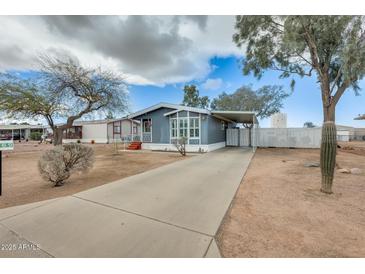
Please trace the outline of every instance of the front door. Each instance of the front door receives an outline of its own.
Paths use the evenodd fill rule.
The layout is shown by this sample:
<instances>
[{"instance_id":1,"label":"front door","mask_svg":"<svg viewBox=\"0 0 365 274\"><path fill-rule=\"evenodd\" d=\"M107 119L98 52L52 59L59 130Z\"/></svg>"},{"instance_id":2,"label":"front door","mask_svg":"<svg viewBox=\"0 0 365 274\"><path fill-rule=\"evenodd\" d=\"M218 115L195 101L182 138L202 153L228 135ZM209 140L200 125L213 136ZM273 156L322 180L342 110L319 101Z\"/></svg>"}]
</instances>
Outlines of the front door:
<instances>
[{"instance_id":1,"label":"front door","mask_svg":"<svg viewBox=\"0 0 365 274\"><path fill-rule=\"evenodd\" d=\"M142 142L152 142L152 119L143 119L142 122Z\"/></svg>"}]
</instances>

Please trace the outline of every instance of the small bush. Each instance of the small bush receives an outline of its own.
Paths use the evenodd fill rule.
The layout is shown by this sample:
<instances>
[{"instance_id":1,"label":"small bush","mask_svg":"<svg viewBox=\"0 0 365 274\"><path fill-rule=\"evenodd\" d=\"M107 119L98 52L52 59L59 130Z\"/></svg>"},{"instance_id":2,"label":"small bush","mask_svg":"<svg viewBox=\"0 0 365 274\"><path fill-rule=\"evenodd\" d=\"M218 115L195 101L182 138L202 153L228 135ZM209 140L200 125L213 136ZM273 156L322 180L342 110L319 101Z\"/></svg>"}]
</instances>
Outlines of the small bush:
<instances>
[{"instance_id":1,"label":"small bush","mask_svg":"<svg viewBox=\"0 0 365 274\"><path fill-rule=\"evenodd\" d=\"M67 179L71 176L72 172L78 171L81 172L86 172L93 167L94 159L94 153L92 148L75 143L68 143L70 144L60 145L54 148L45 152L41 157L38 163L39 170L41 175L43 179L52 183L56 186L62 186Z\"/></svg>"},{"instance_id":2,"label":"small bush","mask_svg":"<svg viewBox=\"0 0 365 274\"><path fill-rule=\"evenodd\" d=\"M42 133L38 132L31 132L30 134L30 138L31 140L40 141L42 136Z\"/></svg>"},{"instance_id":3,"label":"small bush","mask_svg":"<svg viewBox=\"0 0 365 274\"><path fill-rule=\"evenodd\" d=\"M186 147L187 139L186 137L182 137L178 139L173 142L173 143L178 151L182 156L186 156Z\"/></svg>"}]
</instances>

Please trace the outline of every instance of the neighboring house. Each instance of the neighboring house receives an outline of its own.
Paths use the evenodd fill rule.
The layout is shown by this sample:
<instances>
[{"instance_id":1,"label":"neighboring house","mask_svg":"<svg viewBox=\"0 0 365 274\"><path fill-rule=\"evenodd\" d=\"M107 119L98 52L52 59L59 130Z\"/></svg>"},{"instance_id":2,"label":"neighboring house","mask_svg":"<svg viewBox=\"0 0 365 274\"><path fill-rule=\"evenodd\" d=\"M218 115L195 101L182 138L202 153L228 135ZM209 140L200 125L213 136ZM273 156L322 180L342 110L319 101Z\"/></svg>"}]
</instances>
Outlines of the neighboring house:
<instances>
[{"instance_id":1,"label":"neighboring house","mask_svg":"<svg viewBox=\"0 0 365 274\"><path fill-rule=\"evenodd\" d=\"M340 125L336 125L337 131L337 140L342 141L365 141L365 128L357 128L349 126Z\"/></svg>"},{"instance_id":2,"label":"neighboring house","mask_svg":"<svg viewBox=\"0 0 365 274\"><path fill-rule=\"evenodd\" d=\"M0 125L0 140L17 140L30 139L30 136L32 132L36 132L43 133L46 129L46 127L42 125Z\"/></svg>"},{"instance_id":3,"label":"neighboring house","mask_svg":"<svg viewBox=\"0 0 365 274\"><path fill-rule=\"evenodd\" d=\"M122 118L124 119L120 119L114 120L108 123L108 142L111 143L115 141L129 142L134 141L140 141L141 130L140 121L126 118Z\"/></svg>"},{"instance_id":4,"label":"neighboring house","mask_svg":"<svg viewBox=\"0 0 365 274\"><path fill-rule=\"evenodd\" d=\"M239 123L250 123L257 124L255 113L242 111L216 111L167 103L160 103L127 116L131 119L140 121L141 127L141 135L142 149L161 150L176 150L174 143L183 136L187 138L186 150L192 152L208 152L226 146L226 129L235 127Z\"/></svg>"},{"instance_id":5,"label":"neighboring house","mask_svg":"<svg viewBox=\"0 0 365 274\"><path fill-rule=\"evenodd\" d=\"M124 141L139 140L140 132L140 122L125 118L120 119L99 120L89 121L75 121L72 127L64 131L63 141L64 143L73 142L77 142L79 139L81 143L91 143L92 141L96 143L112 143L115 141Z\"/></svg>"}]
</instances>

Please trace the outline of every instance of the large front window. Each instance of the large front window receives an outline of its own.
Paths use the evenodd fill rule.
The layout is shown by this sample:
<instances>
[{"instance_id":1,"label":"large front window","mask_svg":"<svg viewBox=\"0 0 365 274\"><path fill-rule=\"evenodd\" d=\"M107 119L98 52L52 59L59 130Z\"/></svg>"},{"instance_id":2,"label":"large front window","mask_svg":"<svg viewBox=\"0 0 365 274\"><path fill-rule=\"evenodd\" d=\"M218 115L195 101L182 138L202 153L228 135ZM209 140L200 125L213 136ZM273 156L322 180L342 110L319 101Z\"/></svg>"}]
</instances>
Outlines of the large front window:
<instances>
[{"instance_id":1,"label":"large front window","mask_svg":"<svg viewBox=\"0 0 365 274\"><path fill-rule=\"evenodd\" d=\"M185 137L192 139L199 139L200 137L200 120L198 117L194 118L181 117L179 118L171 118L170 121L170 135L172 139L178 138Z\"/></svg>"},{"instance_id":2,"label":"large front window","mask_svg":"<svg viewBox=\"0 0 365 274\"><path fill-rule=\"evenodd\" d=\"M186 118L179 118L179 137L188 137L188 119Z\"/></svg>"},{"instance_id":3,"label":"large front window","mask_svg":"<svg viewBox=\"0 0 365 274\"><path fill-rule=\"evenodd\" d=\"M190 118L190 138L199 138L200 134L199 130L200 130L199 122L199 118Z\"/></svg>"},{"instance_id":4,"label":"large front window","mask_svg":"<svg viewBox=\"0 0 365 274\"><path fill-rule=\"evenodd\" d=\"M177 119L171 119L170 122L171 138L177 138Z\"/></svg>"}]
</instances>

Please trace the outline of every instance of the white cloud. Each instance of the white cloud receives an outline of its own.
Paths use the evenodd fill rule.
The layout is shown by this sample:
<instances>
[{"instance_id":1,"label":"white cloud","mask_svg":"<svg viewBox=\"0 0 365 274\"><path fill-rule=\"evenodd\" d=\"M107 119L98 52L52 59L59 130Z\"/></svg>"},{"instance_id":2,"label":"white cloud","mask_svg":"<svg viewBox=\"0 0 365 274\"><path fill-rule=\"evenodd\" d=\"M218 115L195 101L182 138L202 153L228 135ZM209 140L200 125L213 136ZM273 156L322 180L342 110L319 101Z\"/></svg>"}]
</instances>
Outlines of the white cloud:
<instances>
[{"instance_id":1,"label":"white cloud","mask_svg":"<svg viewBox=\"0 0 365 274\"><path fill-rule=\"evenodd\" d=\"M216 90L222 87L223 85L223 80L220 78L208 78L202 85L202 87L206 90Z\"/></svg>"},{"instance_id":2,"label":"white cloud","mask_svg":"<svg viewBox=\"0 0 365 274\"><path fill-rule=\"evenodd\" d=\"M216 56L240 55L240 51L232 41L234 16L22 16L0 16L0 33L2 38L0 42L0 70L19 69L19 70L36 68L36 57L41 53L48 52L52 53L67 52L77 57L82 64L92 66L98 65L115 70L126 75L127 82L133 84L149 84L162 86L168 84L204 79L214 68L209 64L209 58Z\"/></svg>"}]
</instances>

